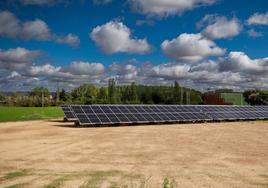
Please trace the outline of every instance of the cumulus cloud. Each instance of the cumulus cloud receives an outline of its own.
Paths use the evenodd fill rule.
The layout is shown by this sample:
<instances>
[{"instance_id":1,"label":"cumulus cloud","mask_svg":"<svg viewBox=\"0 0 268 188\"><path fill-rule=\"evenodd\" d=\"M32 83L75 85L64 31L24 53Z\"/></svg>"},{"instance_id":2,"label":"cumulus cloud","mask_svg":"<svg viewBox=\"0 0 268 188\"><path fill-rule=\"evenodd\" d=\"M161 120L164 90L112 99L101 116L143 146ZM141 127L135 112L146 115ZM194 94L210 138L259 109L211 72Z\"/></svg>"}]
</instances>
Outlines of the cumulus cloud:
<instances>
[{"instance_id":1,"label":"cumulus cloud","mask_svg":"<svg viewBox=\"0 0 268 188\"><path fill-rule=\"evenodd\" d=\"M233 18L228 20L227 17L223 16L211 15L206 15L198 24L199 28L203 26L201 25L208 24L204 30L202 32L203 35L208 38L213 39L231 38L238 35L241 31L242 30L242 26L237 18Z\"/></svg>"},{"instance_id":2,"label":"cumulus cloud","mask_svg":"<svg viewBox=\"0 0 268 188\"><path fill-rule=\"evenodd\" d=\"M214 61L210 60L201 62L196 64L186 64L170 63L157 65L153 66L147 74L147 81L150 77L152 79L158 78L163 83L166 79L167 83L169 81L180 80L181 83L185 83L189 84L189 81L195 88L204 88L211 87L215 88L226 87L238 89L242 89L258 87L267 88L268 86L267 82L268 80L268 58L251 59L250 57L243 52L230 52L228 56L219 58Z\"/></svg>"},{"instance_id":3,"label":"cumulus cloud","mask_svg":"<svg viewBox=\"0 0 268 188\"><path fill-rule=\"evenodd\" d=\"M159 65L152 68L152 74L153 76L162 77L169 79L186 79L190 76L189 75L190 66L185 64L184 65L170 64L161 64L163 65Z\"/></svg>"},{"instance_id":4,"label":"cumulus cloud","mask_svg":"<svg viewBox=\"0 0 268 188\"><path fill-rule=\"evenodd\" d=\"M222 55L225 53L225 49L223 49L217 46L213 41L203 37L201 34L191 34L183 33L176 38L171 40L172 41L166 40L161 44L162 51L163 51L165 55L178 61L188 61L192 62L195 61L199 61L207 57L212 56L217 56Z\"/></svg>"},{"instance_id":5,"label":"cumulus cloud","mask_svg":"<svg viewBox=\"0 0 268 188\"><path fill-rule=\"evenodd\" d=\"M247 21L246 20L247 24L252 25L268 25L268 12L264 13L256 13L249 17Z\"/></svg>"},{"instance_id":6,"label":"cumulus cloud","mask_svg":"<svg viewBox=\"0 0 268 188\"><path fill-rule=\"evenodd\" d=\"M207 63L206 62L199 65L192 65L192 66L184 64L185 65L179 65L175 63L171 63L158 65L152 68L152 72L151 76L161 78L165 78L163 79L168 80L175 81L173 80L188 81L186 80L191 81L197 85L200 84L224 85L228 84L233 85L244 82L245 80L239 73L227 72L219 72L218 70L218 66L215 62L214 65L210 65L213 62ZM208 67L209 69L206 68Z\"/></svg>"},{"instance_id":7,"label":"cumulus cloud","mask_svg":"<svg viewBox=\"0 0 268 188\"><path fill-rule=\"evenodd\" d=\"M92 39L101 50L103 52L107 54L119 53L122 52L139 54L143 54L148 53L151 51L151 47L148 43L146 39L140 39L132 38L131 36L131 32L129 28L121 22L117 21L111 21L103 25L95 27L93 30L90 34L91 39Z\"/></svg>"},{"instance_id":8,"label":"cumulus cloud","mask_svg":"<svg viewBox=\"0 0 268 188\"><path fill-rule=\"evenodd\" d=\"M115 62L116 63L112 63L109 67L110 75L116 77L119 82L121 83L125 83L132 82L136 80L140 71L140 69L136 66L132 64L128 64Z\"/></svg>"},{"instance_id":9,"label":"cumulus cloud","mask_svg":"<svg viewBox=\"0 0 268 188\"><path fill-rule=\"evenodd\" d=\"M33 51L20 47L15 48L6 50L4 50L0 49L0 60L6 62L24 62L31 61L36 57L40 56L41 55L41 51L37 50L33 50Z\"/></svg>"},{"instance_id":10,"label":"cumulus cloud","mask_svg":"<svg viewBox=\"0 0 268 188\"><path fill-rule=\"evenodd\" d=\"M75 61L71 63L69 69L70 72L76 75L99 75L103 73L104 73L105 69L104 65L100 63L92 63L79 61Z\"/></svg>"},{"instance_id":11,"label":"cumulus cloud","mask_svg":"<svg viewBox=\"0 0 268 188\"><path fill-rule=\"evenodd\" d=\"M11 79L19 77L21 77L21 76L18 72L14 71L13 70L9 76L7 76L7 79Z\"/></svg>"},{"instance_id":12,"label":"cumulus cloud","mask_svg":"<svg viewBox=\"0 0 268 188\"><path fill-rule=\"evenodd\" d=\"M15 70L22 68L30 64L34 61L35 58L39 57L42 53L41 51L37 50L30 50L20 47L15 48L6 50L0 49L0 68L4 69Z\"/></svg>"},{"instance_id":13,"label":"cumulus cloud","mask_svg":"<svg viewBox=\"0 0 268 188\"><path fill-rule=\"evenodd\" d=\"M66 83L72 83L72 84L77 86L81 84L82 83L92 83L99 82L105 75L105 68L103 64L99 63L91 63L87 62L75 61L70 64L65 66L66 67L57 67L53 65L49 64L39 65L32 65L25 73L26 76L31 77L45 77L47 81L48 80L52 82L59 81Z\"/></svg>"},{"instance_id":14,"label":"cumulus cloud","mask_svg":"<svg viewBox=\"0 0 268 188\"><path fill-rule=\"evenodd\" d=\"M39 83L50 88L55 86L55 82L60 81L63 85L70 86L74 87L79 85L83 83L90 83L99 84L107 77L106 70L103 64L99 63L94 63L78 61L75 61L67 65L62 67L54 65L50 63L41 63L38 58L42 57L42 52L38 50L29 50L21 47L17 47L17 48L5 50L0 49L0 88L16 89L32 87L38 86ZM35 81L32 83L29 81Z\"/></svg>"},{"instance_id":15,"label":"cumulus cloud","mask_svg":"<svg viewBox=\"0 0 268 188\"><path fill-rule=\"evenodd\" d=\"M244 52L230 52L227 58L226 58L220 62L220 71L230 71L235 72L248 73L253 75L268 74L268 58L254 59L249 58Z\"/></svg>"},{"instance_id":16,"label":"cumulus cloud","mask_svg":"<svg viewBox=\"0 0 268 188\"><path fill-rule=\"evenodd\" d=\"M20 37L24 39L28 39L45 40L51 40L52 38L52 33L51 33L49 28L45 22L39 19L34 20L36 21L29 21L24 23L22 29L21 28L21 33L18 33L18 37ZM19 36L20 35L22 36Z\"/></svg>"},{"instance_id":17,"label":"cumulus cloud","mask_svg":"<svg viewBox=\"0 0 268 188\"><path fill-rule=\"evenodd\" d=\"M17 37L19 33L22 29L19 21L15 16L15 15L8 11L0 11L0 26L1 24L0 31L0 36L8 37L13 38Z\"/></svg>"},{"instance_id":18,"label":"cumulus cloud","mask_svg":"<svg viewBox=\"0 0 268 188\"><path fill-rule=\"evenodd\" d=\"M28 73L32 76L45 76L52 75L58 72L62 68L60 67L53 67L55 66L48 64L44 64L46 65L36 66L31 66L29 70L28 69Z\"/></svg>"},{"instance_id":19,"label":"cumulus cloud","mask_svg":"<svg viewBox=\"0 0 268 188\"><path fill-rule=\"evenodd\" d=\"M166 1L160 0L130 0L130 2L134 10L145 15L152 16L162 17L167 16L181 14L186 11L190 10L196 7L209 5L213 4L216 0L164 0Z\"/></svg>"},{"instance_id":20,"label":"cumulus cloud","mask_svg":"<svg viewBox=\"0 0 268 188\"><path fill-rule=\"evenodd\" d=\"M60 82L65 89L70 89L85 83L91 83L99 85L107 85L107 80L112 77L116 78L119 84L127 84L134 81L140 84L169 84L178 79L182 84L197 88L204 88L213 87L211 88L227 87L239 89L243 89L251 87L257 87L268 88L268 57L253 59L243 52L231 52L225 57L220 57L214 60L206 60L197 62L192 64L180 62L172 62L155 65L149 62L140 62L134 59L121 62L115 62L106 67L102 63L78 61L74 61L62 67L54 65L50 63L39 63L38 58L43 54L38 50L31 50L19 47L14 49L0 50L0 89L26 89L41 85L54 89L56 85L55 82Z\"/></svg>"},{"instance_id":21,"label":"cumulus cloud","mask_svg":"<svg viewBox=\"0 0 268 188\"><path fill-rule=\"evenodd\" d=\"M79 46L80 42L78 36L71 34L66 35L68 36L59 36L55 34L53 34L48 26L43 20L39 19L35 19L34 21L30 21L22 22L12 13L8 11L0 11L0 37L17 38L25 40L33 40L31 39L42 41L54 41L58 43L64 43L75 47Z\"/></svg>"},{"instance_id":22,"label":"cumulus cloud","mask_svg":"<svg viewBox=\"0 0 268 188\"><path fill-rule=\"evenodd\" d=\"M163 64L153 67L150 76L156 78L161 79L161 78L167 81L171 81L178 80L183 83L191 82L194 87L198 88L205 83L208 86L216 86L218 87L227 86L229 87L238 86L247 82L248 80L243 76L239 73L235 73L230 71L222 72L219 71L219 67L217 62L203 62L197 65L188 65L184 64L182 65L174 63Z\"/></svg>"},{"instance_id":23,"label":"cumulus cloud","mask_svg":"<svg viewBox=\"0 0 268 188\"><path fill-rule=\"evenodd\" d=\"M79 47L80 45L80 41L79 37L71 33L70 32L67 36L61 37L57 37L56 42L62 44L67 44L74 47Z\"/></svg>"}]
</instances>

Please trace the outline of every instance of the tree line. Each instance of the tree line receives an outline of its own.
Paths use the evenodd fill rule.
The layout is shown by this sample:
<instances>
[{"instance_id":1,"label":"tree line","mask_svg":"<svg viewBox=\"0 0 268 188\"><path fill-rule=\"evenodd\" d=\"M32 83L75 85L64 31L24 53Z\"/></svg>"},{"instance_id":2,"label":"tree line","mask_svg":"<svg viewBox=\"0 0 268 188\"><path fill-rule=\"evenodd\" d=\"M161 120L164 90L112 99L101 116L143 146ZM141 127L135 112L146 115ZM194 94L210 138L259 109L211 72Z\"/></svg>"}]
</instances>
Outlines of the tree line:
<instances>
[{"instance_id":1,"label":"tree line","mask_svg":"<svg viewBox=\"0 0 268 188\"><path fill-rule=\"evenodd\" d=\"M147 104L202 104L202 93L198 91L192 89L181 87L179 86L178 82L175 82L174 85L168 86L136 85L134 82L129 85L116 85L116 81L114 79L110 79L107 87L97 87L94 85L84 84L74 89L69 93L68 93L63 90L60 93L60 101L65 103L84 104Z\"/></svg>"},{"instance_id":2,"label":"tree line","mask_svg":"<svg viewBox=\"0 0 268 188\"><path fill-rule=\"evenodd\" d=\"M152 85L136 85L134 82L129 85L117 85L115 79L110 79L107 87L100 87L90 84L84 84L68 92L63 89L51 95L50 91L46 88L42 87L36 87L29 94L13 93L12 95L6 96L0 93L0 104L8 106L54 106L62 104L191 104L195 105L204 103L204 97L205 93L189 88L181 87L176 80L173 85L166 86ZM253 105L257 105L268 104L268 92L260 90L246 90L243 94L247 103ZM226 92L234 92L231 90L223 90Z\"/></svg>"},{"instance_id":3,"label":"tree line","mask_svg":"<svg viewBox=\"0 0 268 188\"><path fill-rule=\"evenodd\" d=\"M202 104L202 93L197 90L181 87L177 81L172 85L168 86L146 85L136 85L134 82L129 85L117 85L115 79L110 79L107 87L98 87L94 85L90 84L84 84L68 92L63 89L61 91L57 91L53 97L50 92L47 88L41 87L37 87L32 90L28 95L20 93L15 93L9 96L5 96L0 94L0 102L2 105L13 106L53 106L61 104Z\"/></svg>"}]
</instances>

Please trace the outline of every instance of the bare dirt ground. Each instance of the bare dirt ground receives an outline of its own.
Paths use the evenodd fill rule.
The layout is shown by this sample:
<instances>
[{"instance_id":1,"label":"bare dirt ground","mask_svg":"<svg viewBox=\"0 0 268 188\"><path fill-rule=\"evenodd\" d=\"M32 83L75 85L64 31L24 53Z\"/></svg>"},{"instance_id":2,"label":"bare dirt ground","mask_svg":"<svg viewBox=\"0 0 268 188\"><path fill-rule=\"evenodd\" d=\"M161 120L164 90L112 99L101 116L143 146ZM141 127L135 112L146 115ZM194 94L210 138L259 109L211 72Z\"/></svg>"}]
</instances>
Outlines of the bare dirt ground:
<instances>
[{"instance_id":1,"label":"bare dirt ground","mask_svg":"<svg viewBox=\"0 0 268 188\"><path fill-rule=\"evenodd\" d=\"M27 122L0 123L0 187L108 187L112 188L121 187L164 187L164 185L172 184L176 187L244 187L268 187L268 121L219 123L141 126L94 128L73 128L71 123L66 123L54 121L31 121Z\"/></svg>"}]
</instances>

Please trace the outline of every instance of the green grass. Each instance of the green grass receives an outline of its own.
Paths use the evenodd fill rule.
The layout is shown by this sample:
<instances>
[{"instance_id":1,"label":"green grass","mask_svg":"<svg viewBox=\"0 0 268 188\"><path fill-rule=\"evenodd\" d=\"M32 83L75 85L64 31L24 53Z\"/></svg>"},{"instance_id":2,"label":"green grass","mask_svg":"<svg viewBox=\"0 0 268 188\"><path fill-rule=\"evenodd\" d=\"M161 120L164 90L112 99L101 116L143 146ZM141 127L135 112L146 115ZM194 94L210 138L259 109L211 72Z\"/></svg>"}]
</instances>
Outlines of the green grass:
<instances>
[{"instance_id":1,"label":"green grass","mask_svg":"<svg viewBox=\"0 0 268 188\"><path fill-rule=\"evenodd\" d=\"M64 182L68 181L69 180L73 180L78 178L85 177L89 179L82 184L79 188L98 188L102 182L106 180L109 177L116 175L118 175L119 171L97 171L95 172L89 172L73 173L64 175L57 178L53 180L47 185L44 186L44 188L58 188L63 187Z\"/></svg>"},{"instance_id":2,"label":"green grass","mask_svg":"<svg viewBox=\"0 0 268 188\"><path fill-rule=\"evenodd\" d=\"M49 184L44 187L46 188L59 188L64 182L64 181L68 180L68 177L61 177L59 178L58 178L54 180Z\"/></svg>"},{"instance_id":3,"label":"green grass","mask_svg":"<svg viewBox=\"0 0 268 188\"><path fill-rule=\"evenodd\" d=\"M0 107L0 122L20 121L34 120L47 119L60 118L64 116L64 115L61 109L57 107L43 107L45 108L39 107Z\"/></svg>"},{"instance_id":4,"label":"green grass","mask_svg":"<svg viewBox=\"0 0 268 188\"><path fill-rule=\"evenodd\" d=\"M27 175L27 174L26 170L21 170L23 171L15 171L7 173L6 175L0 178L0 181L3 180L1 181L13 179L19 177Z\"/></svg>"},{"instance_id":5,"label":"green grass","mask_svg":"<svg viewBox=\"0 0 268 188\"><path fill-rule=\"evenodd\" d=\"M89 180L79 187L80 188L96 188L100 187L100 184L108 178L108 177L116 175L114 174L119 172L115 171L106 171L108 172L103 171L99 171L94 173L93 172L90 176L92 177Z\"/></svg>"}]
</instances>

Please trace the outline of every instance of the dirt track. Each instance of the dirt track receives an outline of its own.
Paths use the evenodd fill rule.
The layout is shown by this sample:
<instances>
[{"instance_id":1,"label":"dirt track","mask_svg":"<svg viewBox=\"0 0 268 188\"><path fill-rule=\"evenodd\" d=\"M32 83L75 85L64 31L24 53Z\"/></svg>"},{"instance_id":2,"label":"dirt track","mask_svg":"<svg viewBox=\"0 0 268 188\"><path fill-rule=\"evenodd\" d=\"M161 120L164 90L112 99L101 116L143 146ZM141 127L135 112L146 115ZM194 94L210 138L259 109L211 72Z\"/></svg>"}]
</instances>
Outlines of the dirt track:
<instances>
[{"instance_id":1,"label":"dirt track","mask_svg":"<svg viewBox=\"0 0 268 188\"><path fill-rule=\"evenodd\" d=\"M73 128L71 124L54 121L31 121L27 122L0 123L0 187L15 185L23 187L42 187L46 186L63 187L120 187L124 185L131 187L161 187L164 179L174 180L178 187L268 187L268 122L242 122L176 125L165 125L99 128Z\"/></svg>"}]
</instances>

